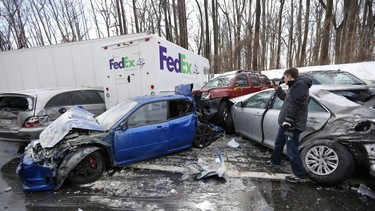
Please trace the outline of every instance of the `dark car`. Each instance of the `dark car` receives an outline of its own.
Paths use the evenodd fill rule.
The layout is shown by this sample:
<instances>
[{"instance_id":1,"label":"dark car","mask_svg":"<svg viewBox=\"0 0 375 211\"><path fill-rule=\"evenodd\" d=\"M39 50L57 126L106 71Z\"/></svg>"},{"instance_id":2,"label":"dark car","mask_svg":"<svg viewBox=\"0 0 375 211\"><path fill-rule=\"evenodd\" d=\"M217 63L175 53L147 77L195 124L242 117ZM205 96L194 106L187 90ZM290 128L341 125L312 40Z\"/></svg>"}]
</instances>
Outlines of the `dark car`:
<instances>
[{"instance_id":1,"label":"dark car","mask_svg":"<svg viewBox=\"0 0 375 211\"><path fill-rule=\"evenodd\" d=\"M204 119L208 120L224 128L228 132L233 132L233 128L228 124L232 121L226 118L231 118L229 114L229 105L230 107L229 99L266 89L271 87L271 83L267 76L256 72L246 71L241 70L231 74L224 74L211 80L203 86L200 90L196 90L193 92L195 101L196 101L198 110Z\"/></svg>"},{"instance_id":2,"label":"dark car","mask_svg":"<svg viewBox=\"0 0 375 211\"><path fill-rule=\"evenodd\" d=\"M208 145L204 142L212 142L221 131L219 127L204 124L199 122L195 109L191 91L192 84L188 90L185 85L177 89L178 95L164 96L150 96L136 97L123 101L97 117L82 108L74 107L62 115L42 132L39 140L33 141L26 147L25 152L17 169L17 173L26 191L39 191L59 188L65 179L77 184L89 183L98 179L106 168L121 166L136 162L191 148L192 146L201 147Z\"/></svg>"},{"instance_id":3,"label":"dark car","mask_svg":"<svg viewBox=\"0 0 375 211\"><path fill-rule=\"evenodd\" d=\"M368 84L354 75L348 72L340 70L320 70L315 71L301 72L300 75L304 75L312 79L314 85L325 85L325 89L337 94L344 96L352 101L360 103L368 107L375 107L375 86Z\"/></svg>"},{"instance_id":4,"label":"dark car","mask_svg":"<svg viewBox=\"0 0 375 211\"><path fill-rule=\"evenodd\" d=\"M21 91L4 93L0 94L0 140L24 142L29 142L34 139L38 139L41 132L52 122L65 112L74 106L80 106L96 115L103 113L105 111L104 94L103 90L92 88L57 88L53 89L45 89L25 90Z\"/></svg>"},{"instance_id":5,"label":"dark car","mask_svg":"<svg viewBox=\"0 0 375 211\"><path fill-rule=\"evenodd\" d=\"M352 175L356 167L360 166L369 169L370 174L375 177L375 110L366 107L351 101L344 97L325 90L323 86L312 86L310 89L310 96L308 108L308 116L306 130L301 134L299 148L305 170L311 179L321 184L330 185L340 184ZM234 105L231 109L235 131L240 134L254 141L273 149L279 125L277 120L283 101L275 95L275 89L268 89L260 92L232 99Z\"/></svg>"}]
</instances>

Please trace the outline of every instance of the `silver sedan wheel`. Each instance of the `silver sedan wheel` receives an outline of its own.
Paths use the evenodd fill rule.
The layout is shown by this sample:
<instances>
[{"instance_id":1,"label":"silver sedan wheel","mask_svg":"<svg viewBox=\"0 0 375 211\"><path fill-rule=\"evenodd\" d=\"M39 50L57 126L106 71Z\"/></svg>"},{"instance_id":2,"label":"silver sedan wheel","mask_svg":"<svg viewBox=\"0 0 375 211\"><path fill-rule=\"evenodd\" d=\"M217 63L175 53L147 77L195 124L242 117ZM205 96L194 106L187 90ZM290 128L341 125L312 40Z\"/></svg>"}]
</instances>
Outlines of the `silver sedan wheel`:
<instances>
[{"instance_id":1,"label":"silver sedan wheel","mask_svg":"<svg viewBox=\"0 0 375 211\"><path fill-rule=\"evenodd\" d=\"M307 168L313 173L321 176L328 175L332 173L338 168L339 164L339 158L336 152L331 148L327 146L321 145L317 145L308 150L305 157L305 163Z\"/></svg>"}]
</instances>

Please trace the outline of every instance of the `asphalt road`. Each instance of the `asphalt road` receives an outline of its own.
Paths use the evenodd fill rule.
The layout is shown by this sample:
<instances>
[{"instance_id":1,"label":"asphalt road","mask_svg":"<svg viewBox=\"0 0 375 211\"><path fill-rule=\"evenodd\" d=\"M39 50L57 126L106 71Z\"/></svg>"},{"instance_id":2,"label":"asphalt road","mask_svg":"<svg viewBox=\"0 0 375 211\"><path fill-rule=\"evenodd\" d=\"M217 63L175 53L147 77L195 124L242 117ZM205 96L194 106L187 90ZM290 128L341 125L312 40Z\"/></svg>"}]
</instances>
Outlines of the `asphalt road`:
<instances>
[{"instance_id":1,"label":"asphalt road","mask_svg":"<svg viewBox=\"0 0 375 211\"><path fill-rule=\"evenodd\" d=\"M370 198L357 193L357 188L360 183L374 188L374 180L365 173L357 171L356 176L339 186L331 187L324 187L312 182L290 184L284 180L285 175L291 172L288 161L284 160L282 167L270 167L263 165L269 158L271 151L263 147L236 136L230 136L221 139L205 149L192 149L107 172L96 182L89 184L77 186L66 182L59 190L31 193L23 191L15 173L19 156L17 144L0 141L0 163L1 167L0 182L0 210L7 210L147 210L351 210L372 210L375 206L375 202ZM197 181L188 176L192 174L191 163L197 163L206 168L213 168L217 166L215 151L216 147L220 149L223 155L226 168L225 178L215 177ZM240 146L236 148L230 147L228 143L233 137Z\"/></svg>"}]
</instances>

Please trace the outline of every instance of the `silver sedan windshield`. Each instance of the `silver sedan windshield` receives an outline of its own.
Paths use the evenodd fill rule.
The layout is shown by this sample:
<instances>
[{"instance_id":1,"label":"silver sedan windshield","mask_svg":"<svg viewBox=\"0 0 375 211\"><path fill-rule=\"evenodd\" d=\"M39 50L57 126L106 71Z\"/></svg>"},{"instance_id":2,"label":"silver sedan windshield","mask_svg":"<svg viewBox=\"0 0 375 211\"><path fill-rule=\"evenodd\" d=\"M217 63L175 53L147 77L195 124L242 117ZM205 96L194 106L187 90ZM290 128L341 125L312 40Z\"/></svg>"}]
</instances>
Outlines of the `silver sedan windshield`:
<instances>
[{"instance_id":1,"label":"silver sedan windshield","mask_svg":"<svg viewBox=\"0 0 375 211\"><path fill-rule=\"evenodd\" d=\"M105 130L109 130L123 117L133 108L138 104L138 102L130 99L126 99L118 104L97 117L97 121Z\"/></svg>"}]
</instances>

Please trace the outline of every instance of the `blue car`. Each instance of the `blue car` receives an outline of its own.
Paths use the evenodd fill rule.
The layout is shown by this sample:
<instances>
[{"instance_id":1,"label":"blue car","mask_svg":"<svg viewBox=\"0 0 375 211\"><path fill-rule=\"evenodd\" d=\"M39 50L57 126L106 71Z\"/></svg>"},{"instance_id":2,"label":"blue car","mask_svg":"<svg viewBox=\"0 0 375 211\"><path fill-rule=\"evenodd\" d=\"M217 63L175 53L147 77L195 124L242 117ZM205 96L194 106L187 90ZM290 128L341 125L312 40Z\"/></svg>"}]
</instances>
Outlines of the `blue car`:
<instances>
[{"instance_id":1,"label":"blue car","mask_svg":"<svg viewBox=\"0 0 375 211\"><path fill-rule=\"evenodd\" d=\"M26 148L17 170L17 174L25 191L37 191L58 189L66 179L77 184L83 184L92 182L98 179L106 169L120 166L144 160L195 147L204 147L217 138L222 129L213 125L200 122L197 115L191 91L193 85L182 85L176 88L176 95L166 96L145 96L128 99L111 108L96 118L93 114L79 107L75 107L69 110L47 127L40 135L39 139L30 143Z\"/></svg>"}]
</instances>

